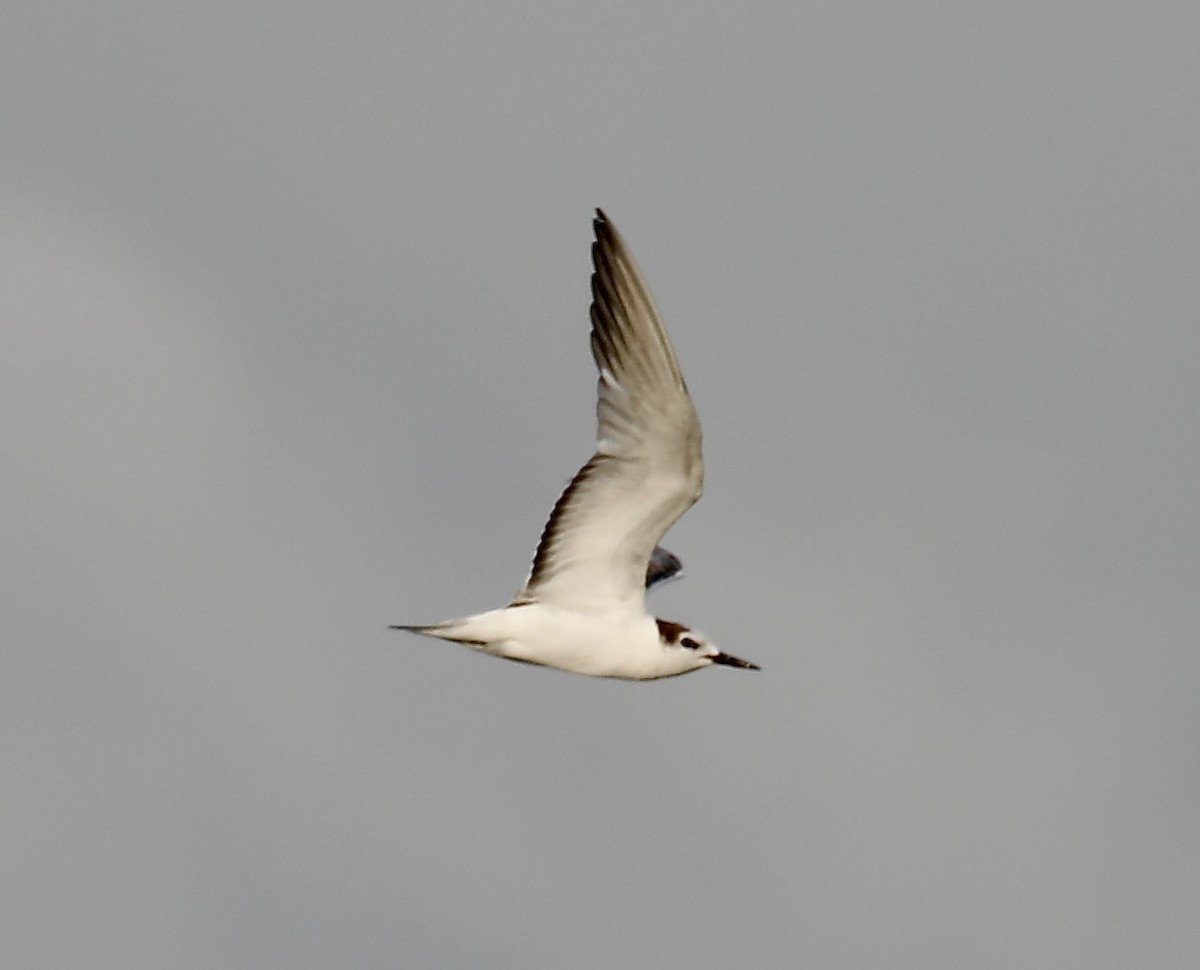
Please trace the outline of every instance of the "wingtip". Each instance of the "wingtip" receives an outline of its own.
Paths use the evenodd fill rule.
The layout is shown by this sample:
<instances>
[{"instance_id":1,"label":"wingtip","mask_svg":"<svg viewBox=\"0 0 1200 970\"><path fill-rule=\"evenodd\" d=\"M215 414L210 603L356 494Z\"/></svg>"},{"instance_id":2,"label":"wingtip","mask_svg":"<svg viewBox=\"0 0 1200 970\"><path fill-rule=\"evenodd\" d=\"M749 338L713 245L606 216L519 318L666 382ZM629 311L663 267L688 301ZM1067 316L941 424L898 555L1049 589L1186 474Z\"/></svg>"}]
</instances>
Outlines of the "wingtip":
<instances>
[{"instance_id":1,"label":"wingtip","mask_svg":"<svg viewBox=\"0 0 1200 970\"><path fill-rule=\"evenodd\" d=\"M594 234L598 242L607 238L611 238L616 232L614 225L602 208L596 208L593 223Z\"/></svg>"}]
</instances>

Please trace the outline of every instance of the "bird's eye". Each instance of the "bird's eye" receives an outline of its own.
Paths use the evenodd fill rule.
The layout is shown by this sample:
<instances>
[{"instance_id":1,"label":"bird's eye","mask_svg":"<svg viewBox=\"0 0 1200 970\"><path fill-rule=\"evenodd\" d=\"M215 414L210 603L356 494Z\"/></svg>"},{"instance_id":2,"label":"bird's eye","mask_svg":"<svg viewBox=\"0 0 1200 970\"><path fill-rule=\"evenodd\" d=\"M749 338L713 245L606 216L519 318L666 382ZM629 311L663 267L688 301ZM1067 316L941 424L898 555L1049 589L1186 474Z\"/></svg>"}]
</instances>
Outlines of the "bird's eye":
<instances>
[{"instance_id":1,"label":"bird's eye","mask_svg":"<svg viewBox=\"0 0 1200 970\"><path fill-rule=\"evenodd\" d=\"M680 639L679 644L682 647L694 650L699 649L700 645L696 640L688 636L685 636Z\"/></svg>"}]
</instances>

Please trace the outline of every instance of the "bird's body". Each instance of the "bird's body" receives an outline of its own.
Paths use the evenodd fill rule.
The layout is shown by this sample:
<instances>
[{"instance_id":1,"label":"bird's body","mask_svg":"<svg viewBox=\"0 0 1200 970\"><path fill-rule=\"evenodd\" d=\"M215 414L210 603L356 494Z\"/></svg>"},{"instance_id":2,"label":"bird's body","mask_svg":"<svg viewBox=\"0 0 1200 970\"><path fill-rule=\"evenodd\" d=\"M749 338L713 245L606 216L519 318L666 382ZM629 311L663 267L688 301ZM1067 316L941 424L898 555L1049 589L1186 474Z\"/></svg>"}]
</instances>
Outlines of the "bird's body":
<instances>
[{"instance_id":1,"label":"bird's body","mask_svg":"<svg viewBox=\"0 0 1200 970\"><path fill-rule=\"evenodd\" d=\"M681 647L669 652L662 648L657 622L647 614L638 615L626 610L587 612L538 602L502 608L432 627L422 627L413 631L474 646L481 651L514 660L544 665L586 675L641 680L654 679L681 674L707 664L698 662L694 652Z\"/></svg>"},{"instance_id":2,"label":"bird's body","mask_svg":"<svg viewBox=\"0 0 1200 970\"><path fill-rule=\"evenodd\" d=\"M670 343L646 285L619 234L599 209L594 224L591 345L598 370L598 448L561 495L542 534L530 576L521 592L510 606L434 625L396 628L462 643L494 655L593 676L648 680L677 675L714 664L756 669L755 665L728 655L682 624L653 618L645 609L645 588L680 572L679 560L656 545L673 523L700 497L703 478L700 425Z\"/></svg>"}]
</instances>

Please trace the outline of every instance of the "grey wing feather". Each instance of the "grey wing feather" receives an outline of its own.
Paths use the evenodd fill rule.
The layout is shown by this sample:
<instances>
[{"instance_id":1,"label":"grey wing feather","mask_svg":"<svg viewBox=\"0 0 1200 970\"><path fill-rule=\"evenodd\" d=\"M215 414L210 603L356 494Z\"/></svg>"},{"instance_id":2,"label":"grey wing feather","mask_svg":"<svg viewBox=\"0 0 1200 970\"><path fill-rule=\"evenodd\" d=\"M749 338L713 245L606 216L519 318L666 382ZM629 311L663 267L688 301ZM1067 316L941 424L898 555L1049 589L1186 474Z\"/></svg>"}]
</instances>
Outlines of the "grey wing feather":
<instances>
[{"instance_id":1,"label":"grey wing feather","mask_svg":"<svg viewBox=\"0 0 1200 970\"><path fill-rule=\"evenodd\" d=\"M656 547L653 551L648 562L645 580L645 585L647 589L673 578L680 574L682 570L682 562L673 554L661 547Z\"/></svg>"}]
</instances>

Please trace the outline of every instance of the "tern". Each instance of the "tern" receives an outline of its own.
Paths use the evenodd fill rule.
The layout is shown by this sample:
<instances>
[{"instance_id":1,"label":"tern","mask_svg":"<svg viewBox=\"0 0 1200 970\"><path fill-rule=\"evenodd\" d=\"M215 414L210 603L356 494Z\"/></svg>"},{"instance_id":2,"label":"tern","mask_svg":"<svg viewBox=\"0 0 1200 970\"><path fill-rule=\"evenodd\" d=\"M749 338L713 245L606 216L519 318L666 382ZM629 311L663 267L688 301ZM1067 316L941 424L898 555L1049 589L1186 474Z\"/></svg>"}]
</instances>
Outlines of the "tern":
<instances>
[{"instance_id":1,"label":"tern","mask_svg":"<svg viewBox=\"0 0 1200 970\"><path fill-rule=\"evenodd\" d=\"M700 425L673 349L648 288L621 236L602 210L595 211L590 346L598 370L597 449L561 494L541 535L529 577L515 600L506 607L435 624L391 627L466 645L491 655L585 675L633 680L652 680L679 675L713 665L755 670L757 665L730 655L693 628L648 614L644 595L649 587L681 573L681 561L657 545L669 528L700 498L703 478Z\"/></svg>"}]
</instances>

